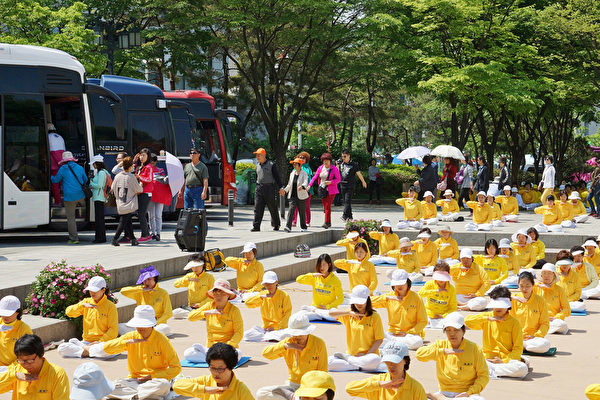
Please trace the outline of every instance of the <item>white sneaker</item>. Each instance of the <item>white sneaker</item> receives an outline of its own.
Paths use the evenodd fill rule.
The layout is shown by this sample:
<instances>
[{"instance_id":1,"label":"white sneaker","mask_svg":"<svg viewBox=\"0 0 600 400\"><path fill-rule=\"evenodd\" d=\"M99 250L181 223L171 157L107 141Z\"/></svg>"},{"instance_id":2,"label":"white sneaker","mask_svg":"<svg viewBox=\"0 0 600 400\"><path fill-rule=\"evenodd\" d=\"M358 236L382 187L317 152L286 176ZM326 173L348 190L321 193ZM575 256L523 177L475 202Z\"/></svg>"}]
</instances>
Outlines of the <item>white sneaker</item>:
<instances>
[{"instance_id":1,"label":"white sneaker","mask_svg":"<svg viewBox=\"0 0 600 400\"><path fill-rule=\"evenodd\" d=\"M299 231L303 232L307 232L309 230L307 229L302 229Z\"/></svg>"}]
</instances>

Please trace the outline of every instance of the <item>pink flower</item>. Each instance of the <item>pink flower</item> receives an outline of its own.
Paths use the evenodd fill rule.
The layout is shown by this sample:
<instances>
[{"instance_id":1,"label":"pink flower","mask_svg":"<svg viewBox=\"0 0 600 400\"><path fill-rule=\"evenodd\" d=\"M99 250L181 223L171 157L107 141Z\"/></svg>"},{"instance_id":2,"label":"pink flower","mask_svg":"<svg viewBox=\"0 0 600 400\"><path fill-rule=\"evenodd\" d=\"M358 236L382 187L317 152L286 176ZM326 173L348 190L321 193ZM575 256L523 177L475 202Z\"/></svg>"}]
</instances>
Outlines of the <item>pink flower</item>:
<instances>
[{"instance_id":1,"label":"pink flower","mask_svg":"<svg viewBox=\"0 0 600 400\"><path fill-rule=\"evenodd\" d=\"M50 315L50 317L54 317L56 315L55 312L52 312Z\"/></svg>"},{"instance_id":2,"label":"pink flower","mask_svg":"<svg viewBox=\"0 0 600 400\"><path fill-rule=\"evenodd\" d=\"M51 304L55 304L56 302L56 300L54 299L52 299L50 300Z\"/></svg>"},{"instance_id":3,"label":"pink flower","mask_svg":"<svg viewBox=\"0 0 600 400\"><path fill-rule=\"evenodd\" d=\"M67 297L63 294L60 294L60 299L64 299Z\"/></svg>"}]
</instances>

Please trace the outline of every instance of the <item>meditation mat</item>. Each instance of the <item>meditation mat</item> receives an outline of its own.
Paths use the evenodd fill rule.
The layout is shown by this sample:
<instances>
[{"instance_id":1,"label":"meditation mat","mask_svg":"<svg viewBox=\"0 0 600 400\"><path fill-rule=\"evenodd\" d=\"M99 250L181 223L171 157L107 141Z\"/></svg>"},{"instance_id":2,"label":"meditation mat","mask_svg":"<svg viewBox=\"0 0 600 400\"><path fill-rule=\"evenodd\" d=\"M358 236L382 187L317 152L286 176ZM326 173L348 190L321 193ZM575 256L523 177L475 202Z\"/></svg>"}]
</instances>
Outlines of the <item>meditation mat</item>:
<instances>
[{"instance_id":1,"label":"meditation mat","mask_svg":"<svg viewBox=\"0 0 600 400\"><path fill-rule=\"evenodd\" d=\"M523 351L524 356L525 355L534 356L554 356L557 350L557 348L555 347L551 347L548 351L544 353L540 353L530 352L526 350Z\"/></svg>"},{"instance_id":2,"label":"meditation mat","mask_svg":"<svg viewBox=\"0 0 600 400\"><path fill-rule=\"evenodd\" d=\"M509 289L518 289L518 284L506 284L504 285L503 286Z\"/></svg>"},{"instance_id":3,"label":"meditation mat","mask_svg":"<svg viewBox=\"0 0 600 400\"><path fill-rule=\"evenodd\" d=\"M319 320L311 320L310 323L323 324L340 324L342 323L338 321L334 321L321 319Z\"/></svg>"},{"instance_id":4,"label":"meditation mat","mask_svg":"<svg viewBox=\"0 0 600 400\"><path fill-rule=\"evenodd\" d=\"M585 310L581 311L571 311L571 315L576 316L587 316L587 311Z\"/></svg>"},{"instance_id":5,"label":"meditation mat","mask_svg":"<svg viewBox=\"0 0 600 400\"><path fill-rule=\"evenodd\" d=\"M424 285L426 281L422 281L418 282L411 282L411 286L422 286ZM384 285L390 286L390 282L386 282Z\"/></svg>"},{"instance_id":6,"label":"meditation mat","mask_svg":"<svg viewBox=\"0 0 600 400\"><path fill-rule=\"evenodd\" d=\"M361 373L374 374L387 373L388 371L386 367L385 369L371 370L359 370L339 371L330 371L328 372L347 373Z\"/></svg>"},{"instance_id":7,"label":"meditation mat","mask_svg":"<svg viewBox=\"0 0 600 400\"><path fill-rule=\"evenodd\" d=\"M374 265L379 266L388 266L395 267L398 265L395 263L389 263L384 261L378 260L376 261L372 261Z\"/></svg>"},{"instance_id":8,"label":"meditation mat","mask_svg":"<svg viewBox=\"0 0 600 400\"><path fill-rule=\"evenodd\" d=\"M185 359L181 361L181 366L183 367L200 368L207 368L209 367L208 363L204 362L200 363L193 362ZM243 356L238 362L235 368L237 368L245 364L251 360L251 357L247 356Z\"/></svg>"}]
</instances>

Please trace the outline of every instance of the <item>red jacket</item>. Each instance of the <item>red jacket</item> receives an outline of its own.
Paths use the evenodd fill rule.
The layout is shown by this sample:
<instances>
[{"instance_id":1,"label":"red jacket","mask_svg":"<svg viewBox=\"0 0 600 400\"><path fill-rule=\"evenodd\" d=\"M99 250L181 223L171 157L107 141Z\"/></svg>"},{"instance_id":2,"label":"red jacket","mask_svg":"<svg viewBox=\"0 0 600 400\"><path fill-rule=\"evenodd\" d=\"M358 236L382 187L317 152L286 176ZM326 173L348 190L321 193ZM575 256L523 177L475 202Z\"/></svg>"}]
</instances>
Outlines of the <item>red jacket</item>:
<instances>
[{"instance_id":1,"label":"red jacket","mask_svg":"<svg viewBox=\"0 0 600 400\"><path fill-rule=\"evenodd\" d=\"M138 173L138 177L140 182L143 187L143 193L153 193L154 184L153 169L152 165L149 163L144 166L140 167L140 169Z\"/></svg>"},{"instance_id":2,"label":"red jacket","mask_svg":"<svg viewBox=\"0 0 600 400\"><path fill-rule=\"evenodd\" d=\"M443 175L441 179L442 182L446 177L449 179L453 179L456 177L457 171L457 166L452 163L448 164L447 163L445 167L443 170Z\"/></svg>"},{"instance_id":3,"label":"red jacket","mask_svg":"<svg viewBox=\"0 0 600 400\"><path fill-rule=\"evenodd\" d=\"M153 188L151 200L153 202L161 203L167 206L171 206L172 196L170 186L155 180L153 183ZM153 170L153 176L160 175L164 175L164 171L162 168L154 167Z\"/></svg>"}]
</instances>

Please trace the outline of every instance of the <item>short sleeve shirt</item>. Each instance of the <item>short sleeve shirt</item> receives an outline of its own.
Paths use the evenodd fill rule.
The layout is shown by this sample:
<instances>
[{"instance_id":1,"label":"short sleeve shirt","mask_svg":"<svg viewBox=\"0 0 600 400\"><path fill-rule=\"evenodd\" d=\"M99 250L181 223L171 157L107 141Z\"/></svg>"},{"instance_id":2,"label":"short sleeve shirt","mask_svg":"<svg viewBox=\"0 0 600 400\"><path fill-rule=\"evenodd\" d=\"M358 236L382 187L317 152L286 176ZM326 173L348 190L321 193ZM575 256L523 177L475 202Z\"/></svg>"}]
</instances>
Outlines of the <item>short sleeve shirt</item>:
<instances>
[{"instance_id":1,"label":"short sleeve shirt","mask_svg":"<svg viewBox=\"0 0 600 400\"><path fill-rule=\"evenodd\" d=\"M350 163L343 162L340 166L341 183L350 187L354 187L356 178L356 174L359 170L359 164L353 161L348 162Z\"/></svg>"},{"instance_id":2,"label":"short sleeve shirt","mask_svg":"<svg viewBox=\"0 0 600 400\"><path fill-rule=\"evenodd\" d=\"M200 161L194 166L191 162L185 165L184 169L185 181L185 186L198 186L203 185L203 180L209 178L208 168L205 164Z\"/></svg>"}]
</instances>

